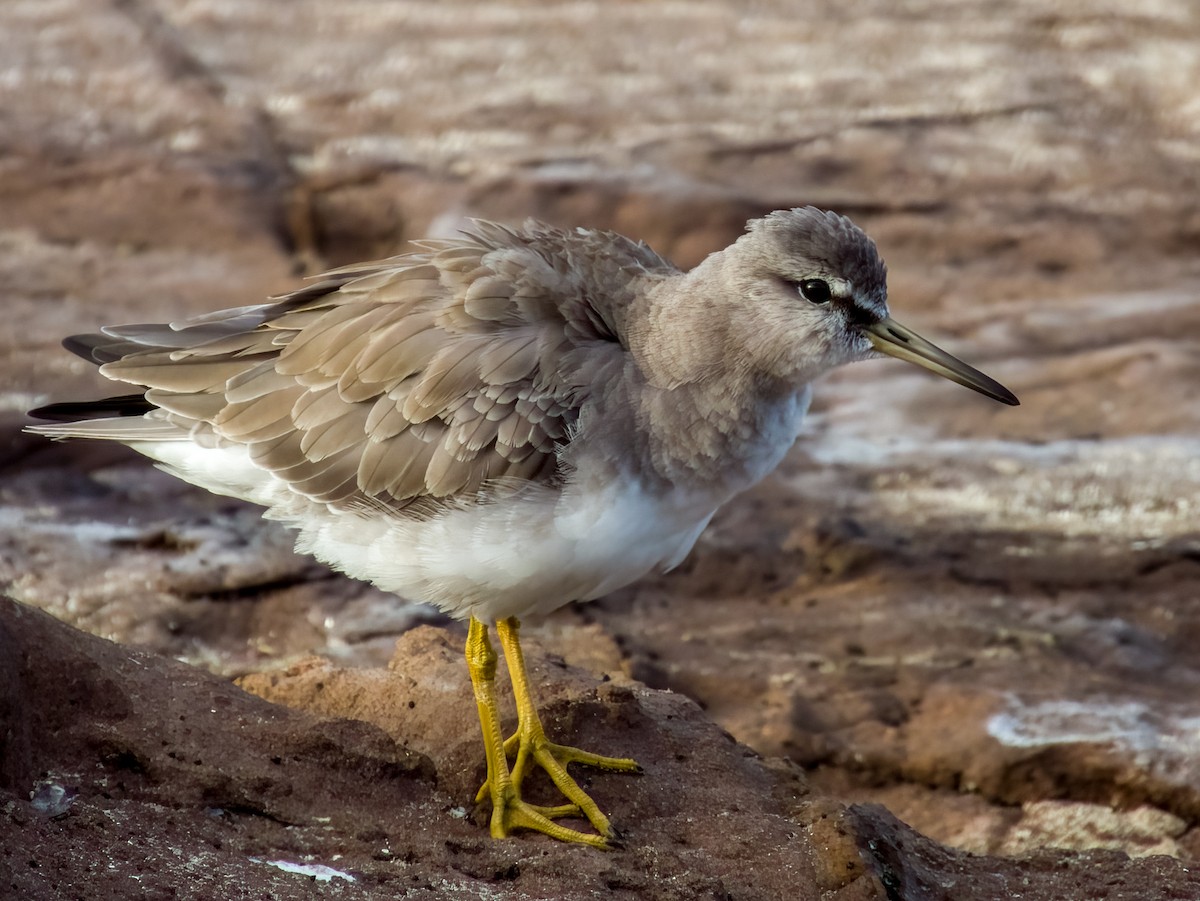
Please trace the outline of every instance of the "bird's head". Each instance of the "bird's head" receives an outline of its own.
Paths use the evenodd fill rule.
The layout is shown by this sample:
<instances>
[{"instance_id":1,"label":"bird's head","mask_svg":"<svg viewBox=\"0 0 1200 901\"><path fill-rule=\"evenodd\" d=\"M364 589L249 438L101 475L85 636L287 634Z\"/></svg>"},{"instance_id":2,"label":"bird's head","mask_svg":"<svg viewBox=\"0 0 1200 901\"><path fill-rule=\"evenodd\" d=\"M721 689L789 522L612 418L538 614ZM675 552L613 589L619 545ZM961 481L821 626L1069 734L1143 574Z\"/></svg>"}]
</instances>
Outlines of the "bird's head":
<instances>
[{"instance_id":1,"label":"bird's head","mask_svg":"<svg viewBox=\"0 0 1200 901\"><path fill-rule=\"evenodd\" d=\"M727 327L736 333L736 340L753 350L753 356L776 376L811 378L832 367L882 354L906 360L1003 403L1015 405L1018 399L1002 385L891 319L887 305L886 268L872 240L846 217L809 207L778 211L748 224L747 233L724 253L722 277L738 300Z\"/></svg>"}]
</instances>

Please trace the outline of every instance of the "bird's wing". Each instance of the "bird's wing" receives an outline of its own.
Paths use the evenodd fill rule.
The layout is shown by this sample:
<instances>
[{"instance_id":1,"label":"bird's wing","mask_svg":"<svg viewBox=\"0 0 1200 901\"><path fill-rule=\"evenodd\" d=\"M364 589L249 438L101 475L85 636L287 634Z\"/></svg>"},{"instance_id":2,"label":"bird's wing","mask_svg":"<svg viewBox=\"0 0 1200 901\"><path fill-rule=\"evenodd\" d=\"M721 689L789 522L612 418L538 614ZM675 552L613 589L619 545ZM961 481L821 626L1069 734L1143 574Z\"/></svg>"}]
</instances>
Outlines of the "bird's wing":
<instances>
[{"instance_id":1,"label":"bird's wing","mask_svg":"<svg viewBox=\"0 0 1200 901\"><path fill-rule=\"evenodd\" d=\"M628 356L620 332L631 281L676 272L642 245L595 232L563 232L532 222L517 230L480 221L464 239L421 243L422 252L336 270L273 304L231 310L167 325L126 326L68 340L70 349L101 363L104 376L146 387L146 399L158 408L144 419L161 433L164 418L185 438L246 445L254 463L280 477L298 494L336 506L383 502L399 508L419 499L442 501L473 496L491 486L559 478L558 448L568 440L593 387L618 376ZM114 419L91 433L124 441L136 439ZM71 434L68 427L46 426L43 433Z\"/></svg>"}]
</instances>

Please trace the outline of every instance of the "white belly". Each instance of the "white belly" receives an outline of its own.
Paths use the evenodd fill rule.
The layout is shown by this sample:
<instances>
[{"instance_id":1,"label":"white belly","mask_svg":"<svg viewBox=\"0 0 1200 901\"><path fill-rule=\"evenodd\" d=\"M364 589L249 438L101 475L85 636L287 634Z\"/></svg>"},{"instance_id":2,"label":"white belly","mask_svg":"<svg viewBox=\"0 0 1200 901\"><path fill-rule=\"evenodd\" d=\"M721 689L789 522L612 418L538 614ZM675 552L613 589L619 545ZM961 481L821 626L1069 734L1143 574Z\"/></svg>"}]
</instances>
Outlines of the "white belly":
<instances>
[{"instance_id":1,"label":"white belly","mask_svg":"<svg viewBox=\"0 0 1200 901\"><path fill-rule=\"evenodd\" d=\"M472 615L484 621L547 613L573 600L589 600L614 591L658 567L672 567L687 554L716 508L651 500L637 486L624 483L584 497L562 496L550 489L534 488L518 497L483 506L455 509L420 522L396 516L366 518L355 513L324 513L299 519L277 510L271 512L300 530L297 548L355 576L406 597L431 602L460 619Z\"/></svg>"},{"instance_id":2,"label":"white belly","mask_svg":"<svg viewBox=\"0 0 1200 901\"><path fill-rule=\"evenodd\" d=\"M267 507L265 515L298 530L297 548L341 571L412 600L432 603L459 619L472 615L484 621L547 613L571 601L595 599L632 582L656 568L671 568L685 557L723 499L679 490L650 495L634 480L614 481L587 491L534 486L517 496L486 505L453 509L419 521L381 510L339 511L294 495L282 481L250 464L243 447L205 448L180 441L132 445L175 475L214 492L242 498Z\"/></svg>"},{"instance_id":3,"label":"white belly","mask_svg":"<svg viewBox=\"0 0 1200 901\"><path fill-rule=\"evenodd\" d=\"M584 480L561 490L532 485L518 495L487 504L450 509L425 519L412 519L379 507L360 511L337 511L294 494L283 481L251 464L244 447L205 448L188 441L129 442L136 450L161 462L170 473L212 491L267 506L266 516L298 530L297 548L346 573L412 600L428 602L461 619L472 615L486 622L507 617L545 614L571 601L594 599L624 586L655 569L670 569L684 558L721 504L771 471L793 443L808 404L809 392L804 390L778 404L761 432L718 483L649 490L635 477Z\"/></svg>"}]
</instances>

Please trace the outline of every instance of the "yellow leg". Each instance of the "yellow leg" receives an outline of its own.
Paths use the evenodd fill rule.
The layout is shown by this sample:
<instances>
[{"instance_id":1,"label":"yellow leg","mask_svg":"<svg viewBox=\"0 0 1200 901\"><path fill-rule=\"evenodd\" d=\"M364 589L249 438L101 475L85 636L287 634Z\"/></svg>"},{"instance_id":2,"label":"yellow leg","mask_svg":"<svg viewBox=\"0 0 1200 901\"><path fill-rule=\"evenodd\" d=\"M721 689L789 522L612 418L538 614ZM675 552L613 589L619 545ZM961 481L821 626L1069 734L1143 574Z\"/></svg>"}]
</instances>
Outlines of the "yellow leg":
<instances>
[{"instance_id":1,"label":"yellow leg","mask_svg":"<svg viewBox=\"0 0 1200 901\"><path fill-rule=\"evenodd\" d=\"M506 837L514 828L534 829L561 840L587 844L599 848L609 848L615 833L604 814L566 771L566 764L577 762L615 771L640 772L634 760L604 757L548 741L530 693L524 660L519 641L519 623L515 617L499 621L495 627L507 659L518 711L518 730L507 743L502 738L494 686L497 658L488 637L487 626L472 617L466 647L466 656L475 692L487 757L487 779L477 795L477 802L490 795L493 807L490 831L495 838ZM532 762L542 767L570 803L553 808L525 803L520 796L521 785ZM592 835L572 830L551 821L555 818L583 813L599 834ZM511 772L508 765L508 754L515 750L516 760Z\"/></svg>"}]
</instances>

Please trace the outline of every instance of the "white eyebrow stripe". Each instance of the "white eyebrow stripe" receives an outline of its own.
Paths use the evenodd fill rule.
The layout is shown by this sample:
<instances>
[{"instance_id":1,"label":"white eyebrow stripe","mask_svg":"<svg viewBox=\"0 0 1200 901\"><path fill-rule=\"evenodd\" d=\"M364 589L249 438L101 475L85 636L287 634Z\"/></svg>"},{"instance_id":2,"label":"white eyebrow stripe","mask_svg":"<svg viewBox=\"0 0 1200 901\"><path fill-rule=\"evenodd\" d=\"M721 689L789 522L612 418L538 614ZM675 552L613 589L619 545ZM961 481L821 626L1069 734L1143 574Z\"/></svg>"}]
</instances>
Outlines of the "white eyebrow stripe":
<instances>
[{"instance_id":1,"label":"white eyebrow stripe","mask_svg":"<svg viewBox=\"0 0 1200 901\"><path fill-rule=\"evenodd\" d=\"M829 278L827 280L832 296L838 298L847 298L853 296L853 287L850 281L842 278Z\"/></svg>"}]
</instances>

